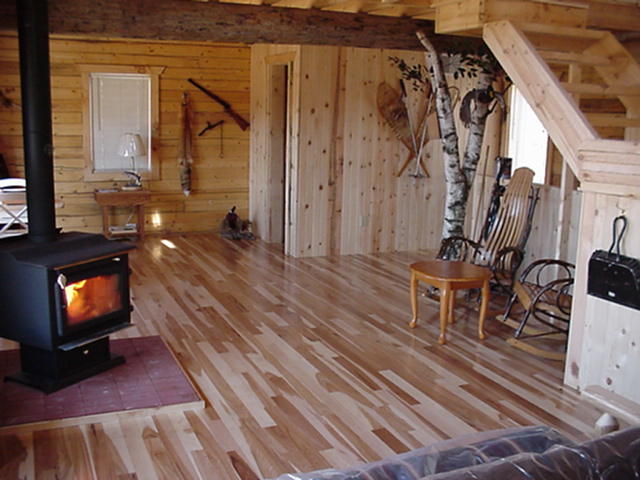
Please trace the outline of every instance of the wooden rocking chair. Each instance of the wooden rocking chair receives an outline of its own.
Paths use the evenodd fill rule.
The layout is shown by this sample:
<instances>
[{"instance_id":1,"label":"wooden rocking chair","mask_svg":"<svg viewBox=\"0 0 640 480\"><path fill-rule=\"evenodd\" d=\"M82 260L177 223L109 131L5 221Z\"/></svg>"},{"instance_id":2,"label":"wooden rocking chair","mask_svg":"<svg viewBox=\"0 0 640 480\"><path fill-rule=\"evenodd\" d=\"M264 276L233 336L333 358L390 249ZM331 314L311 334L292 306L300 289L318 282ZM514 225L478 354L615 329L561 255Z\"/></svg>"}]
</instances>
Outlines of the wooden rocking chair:
<instances>
[{"instance_id":1,"label":"wooden rocking chair","mask_svg":"<svg viewBox=\"0 0 640 480\"><path fill-rule=\"evenodd\" d=\"M514 284L513 293L506 307L504 315L500 319L506 324L516 329L514 337L507 340L508 343L536 355L553 360L562 360L565 356L564 352L556 352L536 347L529 343L523 343L524 339L554 336L560 335L562 340L566 343L571 313L572 298L571 291L574 281L575 265L564 261L551 259L542 259L533 262L524 269L519 278ZM521 304L525 311L519 323L509 317L516 300ZM543 325L544 330L529 326L528 321L533 318Z\"/></svg>"},{"instance_id":2,"label":"wooden rocking chair","mask_svg":"<svg viewBox=\"0 0 640 480\"><path fill-rule=\"evenodd\" d=\"M523 167L515 170L502 198L496 215L489 227L487 236L474 241L465 237L455 236L443 239L437 258L448 260L462 260L489 267L493 273L492 284L506 292L511 293L516 272L524 258L524 248L530 232L533 216L538 198L538 188L533 186L533 179L534 173L531 169Z\"/></svg>"}]
</instances>

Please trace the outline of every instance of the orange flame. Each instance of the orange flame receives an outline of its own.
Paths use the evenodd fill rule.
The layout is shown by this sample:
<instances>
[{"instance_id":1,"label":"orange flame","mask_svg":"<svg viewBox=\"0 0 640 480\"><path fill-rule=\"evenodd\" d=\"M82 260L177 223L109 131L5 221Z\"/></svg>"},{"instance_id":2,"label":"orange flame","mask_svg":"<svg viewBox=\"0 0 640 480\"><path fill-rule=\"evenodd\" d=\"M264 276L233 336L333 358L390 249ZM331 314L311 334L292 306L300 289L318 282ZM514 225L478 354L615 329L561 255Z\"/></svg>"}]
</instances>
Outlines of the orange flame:
<instances>
[{"instance_id":1,"label":"orange flame","mask_svg":"<svg viewBox=\"0 0 640 480\"><path fill-rule=\"evenodd\" d=\"M86 279L67 286L65 288L65 294L66 300L68 307L72 305L78 298L80 294L80 290L86 285L87 281Z\"/></svg>"},{"instance_id":2,"label":"orange flame","mask_svg":"<svg viewBox=\"0 0 640 480\"><path fill-rule=\"evenodd\" d=\"M117 310L122 307L119 288L118 275L105 275L93 277L76 282L66 286L64 290L67 307L67 321L69 325L77 324Z\"/></svg>"}]
</instances>

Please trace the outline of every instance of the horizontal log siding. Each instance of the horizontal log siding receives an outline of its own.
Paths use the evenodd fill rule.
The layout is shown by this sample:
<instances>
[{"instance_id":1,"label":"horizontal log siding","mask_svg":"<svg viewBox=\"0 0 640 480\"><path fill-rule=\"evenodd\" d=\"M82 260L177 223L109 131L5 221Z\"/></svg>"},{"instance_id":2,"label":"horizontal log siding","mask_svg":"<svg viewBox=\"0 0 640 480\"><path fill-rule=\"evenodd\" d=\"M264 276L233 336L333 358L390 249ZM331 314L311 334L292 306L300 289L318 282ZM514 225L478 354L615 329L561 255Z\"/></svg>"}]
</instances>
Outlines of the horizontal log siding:
<instances>
[{"instance_id":1,"label":"horizontal log siding","mask_svg":"<svg viewBox=\"0 0 640 480\"><path fill-rule=\"evenodd\" d=\"M187 78L192 78L226 100L245 118L249 119L250 49L241 44L220 44L74 39L55 36L50 41L51 56L55 184L56 198L65 204L57 210L57 225L67 230L100 232L102 223L99 209L93 198L94 189L112 187L112 182L85 182L83 173L82 114L83 86L77 64L143 65L167 67L160 78L160 123L158 148L155 158L161 163L159 180L143 182L153 195L146 209L146 227L148 232L176 232L209 231L218 228L219 222L230 207L237 204L241 216L246 219L248 207L248 177L249 131L242 131L231 118L225 115L221 107L187 82ZM0 90L17 105L10 107L0 105L0 150L8 164L11 175L20 177L24 174L19 80L19 62L17 38L10 34L0 35ZM176 158L179 133L178 119L181 94L186 90L191 94L194 158L192 194L187 198L182 195ZM207 123L223 120L223 157L220 156L220 127L200 137L196 135ZM128 211L118 212L114 222L126 220Z\"/></svg>"}]
</instances>

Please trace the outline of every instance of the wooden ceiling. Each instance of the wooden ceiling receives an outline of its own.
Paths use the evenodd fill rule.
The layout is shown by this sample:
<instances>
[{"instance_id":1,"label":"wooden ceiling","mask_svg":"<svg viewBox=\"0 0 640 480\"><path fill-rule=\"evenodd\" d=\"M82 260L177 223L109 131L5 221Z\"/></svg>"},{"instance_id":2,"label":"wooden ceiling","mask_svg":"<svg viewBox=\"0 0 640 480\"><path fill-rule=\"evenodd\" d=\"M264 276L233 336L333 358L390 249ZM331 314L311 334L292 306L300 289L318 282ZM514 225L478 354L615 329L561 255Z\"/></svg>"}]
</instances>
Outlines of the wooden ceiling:
<instances>
[{"instance_id":1,"label":"wooden ceiling","mask_svg":"<svg viewBox=\"0 0 640 480\"><path fill-rule=\"evenodd\" d=\"M346 13L357 13L377 16L396 17L406 17L419 20L429 20L436 21L436 30L438 30L437 22L440 8L444 6L453 7L460 13L465 14L474 9L482 10L484 0L217 0L217 3L255 5ZM535 3L549 7L583 7L589 11L587 26L612 30L629 31L640 31L640 2L636 0L533 0L529 3ZM505 10L518 10L517 4L527 3L525 0L503 1ZM193 0L208 3L212 0Z\"/></svg>"},{"instance_id":2,"label":"wooden ceiling","mask_svg":"<svg viewBox=\"0 0 640 480\"><path fill-rule=\"evenodd\" d=\"M296 8L303 9L317 9L323 11L355 13L395 17L408 17L416 19L422 19L435 20L435 0L219 0L220 3L227 3L261 5L268 5L274 7Z\"/></svg>"}]
</instances>

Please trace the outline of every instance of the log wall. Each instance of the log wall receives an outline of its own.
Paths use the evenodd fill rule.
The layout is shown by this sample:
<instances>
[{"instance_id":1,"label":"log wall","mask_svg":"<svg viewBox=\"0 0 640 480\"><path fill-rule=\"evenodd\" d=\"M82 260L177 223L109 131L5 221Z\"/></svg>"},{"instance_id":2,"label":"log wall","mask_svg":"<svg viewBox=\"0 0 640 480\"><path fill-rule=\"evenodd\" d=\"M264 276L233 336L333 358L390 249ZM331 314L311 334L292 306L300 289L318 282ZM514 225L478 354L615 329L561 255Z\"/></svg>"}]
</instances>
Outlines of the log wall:
<instances>
[{"instance_id":1,"label":"log wall","mask_svg":"<svg viewBox=\"0 0 640 480\"><path fill-rule=\"evenodd\" d=\"M151 232L209 231L217 228L226 211L237 204L241 216L246 217L248 210L248 175L249 131L244 132L223 112L222 108L186 81L191 77L226 100L245 118L249 118L250 49L240 44L217 44L83 39L54 36L50 43L51 54L55 184L56 197L65 204L57 212L57 224L67 230L100 231L102 223L98 207L93 198L94 189L111 187L113 183L84 181L83 171L82 118L82 83L78 64L143 65L166 67L160 78L160 134L155 158L160 161L160 179L143 183L153 194L146 210L146 229ZM0 151L8 162L11 175L23 176L23 153L20 104L19 69L17 38L11 34L2 34L0 38L0 90L17 105L0 107ZM185 90L190 92L193 115L192 123L194 154L192 193L187 199L181 192L176 156L179 132L178 119L181 94ZM206 121L214 122L224 120L221 151L219 127L198 138L197 133L206 125ZM121 212L122 220L126 219L126 212Z\"/></svg>"}]
</instances>

